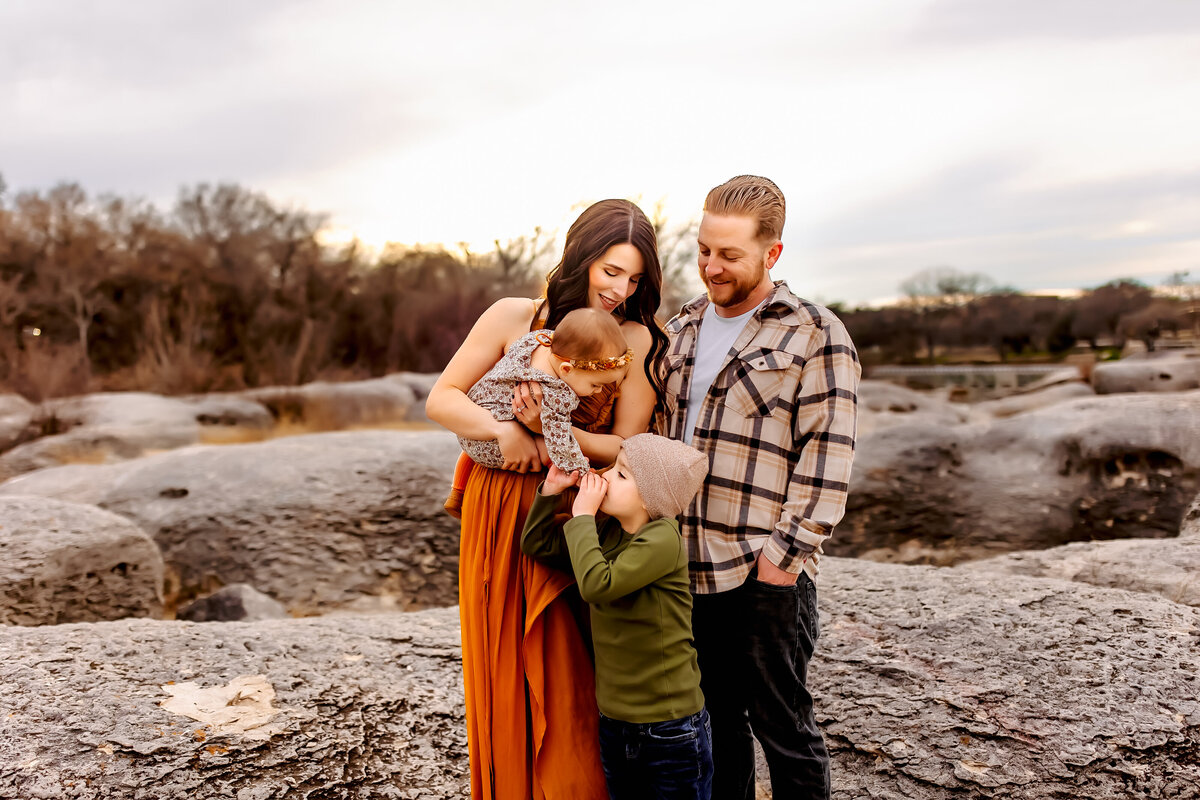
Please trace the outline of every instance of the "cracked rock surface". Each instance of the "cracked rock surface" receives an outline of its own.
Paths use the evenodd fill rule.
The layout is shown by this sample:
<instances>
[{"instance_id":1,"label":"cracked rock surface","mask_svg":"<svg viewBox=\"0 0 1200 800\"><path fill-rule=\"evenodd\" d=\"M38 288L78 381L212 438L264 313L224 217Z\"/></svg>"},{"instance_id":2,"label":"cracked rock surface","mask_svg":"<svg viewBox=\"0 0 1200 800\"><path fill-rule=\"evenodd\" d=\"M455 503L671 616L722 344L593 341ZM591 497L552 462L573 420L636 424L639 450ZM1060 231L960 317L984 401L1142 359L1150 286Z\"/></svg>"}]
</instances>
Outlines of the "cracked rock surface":
<instances>
[{"instance_id":1,"label":"cracked rock surface","mask_svg":"<svg viewBox=\"0 0 1200 800\"><path fill-rule=\"evenodd\" d=\"M457 602L458 522L441 510L459 450L455 436L442 432L358 431L288 437L251 444L185 448L118 464L53 468L21 476L0 485L0 495L33 494L94 503L131 520L154 538L169 569L168 601L181 603L225 585L245 582L286 605L292 613L307 614L360 602L404 609L450 605Z\"/></svg>"},{"instance_id":2,"label":"cracked rock surface","mask_svg":"<svg viewBox=\"0 0 1200 800\"><path fill-rule=\"evenodd\" d=\"M163 560L151 537L128 520L95 507L41 497L0 497L0 624L24 626L112 620L128 617L158 617L162 610Z\"/></svg>"},{"instance_id":3,"label":"cracked rock surface","mask_svg":"<svg viewBox=\"0 0 1200 800\"><path fill-rule=\"evenodd\" d=\"M1200 607L1200 537L1194 537L1159 540L1118 540L1106 542L1079 542L1041 551L1026 551L964 564L963 568L983 571L1054 578L1157 595L1177 603Z\"/></svg>"},{"instance_id":4,"label":"cracked rock surface","mask_svg":"<svg viewBox=\"0 0 1200 800\"><path fill-rule=\"evenodd\" d=\"M822 631L808 680L832 758L835 800L956 800L969 797L1014 800L1192 800L1200 796L1200 685L1194 666L1200 639L1200 610L1146 595L1055 580L829 558L823 561L819 594ZM130 621L0 631L0 797L45 798L463 798L468 790L457 610L450 608L411 613L221 624Z\"/></svg>"},{"instance_id":5,"label":"cracked rock surface","mask_svg":"<svg viewBox=\"0 0 1200 800\"><path fill-rule=\"evenodd\" d=\"M138 620L0 631L0 798L142 798L158 800L267 800L271 798L380 798L418 800L466 797L468 783L457 609L439 609L425 612L247 623L191 623Z\"/></svg>"},{"instance_id":6,"label":"cracked rock surface","mask_svg":"<svg viewBox=\"0 0 1200 800\"><path fill-rule=\"evenodd\" d=\"M1200 678L1195 671L1200 644L1200 610L1146 595L1046 579L988 575L956 568L905 567L854 560L823 560L819 595L824 626L809 679L820 722L833 758L834 797L840 800L938 800L964 797L1015 800L1125 800L1132 798L1183 800L1200 797Z\"/></svg>"}]
</instances>

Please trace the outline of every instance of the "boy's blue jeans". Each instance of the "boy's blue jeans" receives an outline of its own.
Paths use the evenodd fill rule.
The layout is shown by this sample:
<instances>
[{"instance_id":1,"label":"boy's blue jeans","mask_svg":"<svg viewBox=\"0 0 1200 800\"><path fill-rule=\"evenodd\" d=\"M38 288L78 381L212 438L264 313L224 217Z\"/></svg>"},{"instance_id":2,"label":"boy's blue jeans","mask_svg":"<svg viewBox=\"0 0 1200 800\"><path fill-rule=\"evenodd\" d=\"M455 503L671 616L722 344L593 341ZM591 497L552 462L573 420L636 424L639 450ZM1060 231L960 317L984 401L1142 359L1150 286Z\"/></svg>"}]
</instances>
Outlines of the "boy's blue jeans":
<instances>
[{"instance_id":1,"label":"boy's blue jeans","mask_svg":"<svg viewBox=\"0 0 1200 800\"><path fill-rule=\"evenodd\" d=\"M710 800L712 779L711 729L707 711L702 709L695 714L678 719L653 723L629 723L601 716L599 729L601 758L611 800Z\"/></svg>"}]
</instances>

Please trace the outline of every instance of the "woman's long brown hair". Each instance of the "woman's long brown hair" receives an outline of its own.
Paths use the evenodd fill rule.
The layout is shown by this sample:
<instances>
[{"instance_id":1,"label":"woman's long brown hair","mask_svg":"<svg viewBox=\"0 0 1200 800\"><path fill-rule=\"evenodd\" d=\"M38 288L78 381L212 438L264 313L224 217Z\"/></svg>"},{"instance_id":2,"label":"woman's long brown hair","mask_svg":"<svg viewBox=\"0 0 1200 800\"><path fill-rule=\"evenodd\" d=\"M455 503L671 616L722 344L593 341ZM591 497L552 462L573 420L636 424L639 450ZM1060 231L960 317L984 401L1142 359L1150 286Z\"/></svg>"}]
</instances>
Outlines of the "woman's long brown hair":
<instances>
[{"instance_id":1,"label":"woman's long brown hair","mask_svg":"<svg viewBox=\"0 0 1200 800\"><path fill-rule=\"evenodd\" d=\"M534 316L535 321L546 313L545 328L552 329L572 310L588 306L589 267L616 244L632 244L641 255L645 271L635 290L614 313L645 325L652 337L652 344L644 365L645 372L656 395L656 402L660 407L665 398L660 365L668 345L667 337L654 316L661 300L662 272L657 250L655 231L649 220L637 205L627 200L611 199L595 203L584 211L568 230L561 260L549 271L545 296Z\"/></svg>"}]
</instances>

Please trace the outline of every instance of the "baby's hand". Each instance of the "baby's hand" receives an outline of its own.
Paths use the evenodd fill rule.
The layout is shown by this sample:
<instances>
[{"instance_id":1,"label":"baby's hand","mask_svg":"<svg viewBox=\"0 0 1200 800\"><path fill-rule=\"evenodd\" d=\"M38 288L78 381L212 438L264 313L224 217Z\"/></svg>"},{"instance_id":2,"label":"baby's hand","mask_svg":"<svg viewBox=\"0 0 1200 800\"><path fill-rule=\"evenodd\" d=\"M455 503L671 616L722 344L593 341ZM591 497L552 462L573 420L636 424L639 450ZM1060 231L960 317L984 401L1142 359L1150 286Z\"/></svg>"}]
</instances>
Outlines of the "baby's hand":
<instances>
[{"instance_id":1,"label":"baby's hand","mask_svg":"<svg viewBox=\"0 0 1200 800\"><path fill-rule=\"evenodd\" d=\"M607 492L608 482L594 472L590 472L579 480L580 489L572 508L572 516L595 515L599 508Z\"/></svg>"},{"instance_id":2,"label":"baby's hand","mask_svg":"<svg viewBox=\"0 0 1200 800\"><path fill-rule=\"evenodd\" d=\"M545 495L555 495L559 494L567 488L578 484L580 478L580 474L577 470L568 474L555 465L551 464L549 472L545 480L542 493Z\"/></svg>"}]
</instances>

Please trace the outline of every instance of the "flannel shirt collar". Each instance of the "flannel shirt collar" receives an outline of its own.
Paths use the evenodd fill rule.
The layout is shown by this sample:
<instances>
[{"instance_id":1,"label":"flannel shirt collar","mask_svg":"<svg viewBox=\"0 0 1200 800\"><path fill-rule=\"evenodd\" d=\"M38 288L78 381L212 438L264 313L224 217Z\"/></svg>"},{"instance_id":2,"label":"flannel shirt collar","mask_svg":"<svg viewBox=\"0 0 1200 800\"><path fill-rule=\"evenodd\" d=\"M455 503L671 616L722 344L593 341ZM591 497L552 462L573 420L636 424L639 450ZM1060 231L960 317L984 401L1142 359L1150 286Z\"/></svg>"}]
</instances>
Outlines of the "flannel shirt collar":
<instances>
[{"instance_id":1,"label":"flannel shirt collar","mask_svg":"<svg viewBox=\"0 0 1200 800\"><path fill-rule=\"evenodd\" d=\"M784 280L774 281L774 289L760 308L758 316L769 310L776 312L775 318L784 324L813 324L823 328L821 317L792 292ZM710 302L706 294L701 294L684 305L669 327L669 332L673 334L690 325L699 325Z\"/></svg>"}]
</instances>

